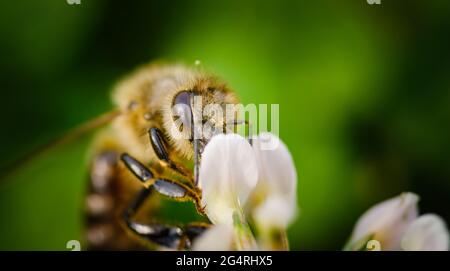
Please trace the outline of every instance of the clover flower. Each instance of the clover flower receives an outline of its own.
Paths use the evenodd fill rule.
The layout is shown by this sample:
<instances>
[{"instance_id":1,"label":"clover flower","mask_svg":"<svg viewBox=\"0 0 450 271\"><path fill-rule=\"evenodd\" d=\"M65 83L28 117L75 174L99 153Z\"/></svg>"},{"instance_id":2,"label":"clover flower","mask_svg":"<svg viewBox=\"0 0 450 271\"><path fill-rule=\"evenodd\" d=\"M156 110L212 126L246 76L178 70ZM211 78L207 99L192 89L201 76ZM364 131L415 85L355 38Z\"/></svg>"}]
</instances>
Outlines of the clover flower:
<instances>
[{"instance_id":1,"label":"clover flower","mask_svg":"<svg viewBox=\"0 0 450 271\"><path fill-rule=\"evenodd\" d=\"M404 234L401 243L401 248L406 251L441 251L449 249L449 235L444 221L438 216L434 214L425 214L413 221Z\"/></svg>"},{"instance_id":2,"label":"clover flower","mask_svg":"<svg viewBox=\"0 0 450 271\"><path fill-rule=\"evenodd\" d=\"M242 137L235 134L219 134L212 138L205 148L202 157L199 176L199 185L202 190L202 201L209 219L215 224L233 224L233 215L237 213L242 216L242 208L245 204L251 191L256 185L258 178L258 170L254 154L251 145Z\"/></svg>"},{"instance_id":3,"label":"clover flower","mask_svg":"<svg viewBox=\"0 0 450 271\"><path fill-rule=\"evenodd\" d=\"M294 163L289 151L285 144L277 137L269 133L262 133L254 140L253 149L256 155L259 175L257 185L252 194L252 202L249 208L260 234L260 246L265 249L276 250L287 249L288 247L285 231L295 218L297 213L297 176Z\"/></svg>"},{"instance_id":4,"label":"clover flower","mask_svg":"<svg viewBox=\"0 0 450 271\"><path fill-rule=\"evenodd\" d=\"M274 135L265 132L253 140L253 146L248 143L246 139L236 134L221 134L214 136L206 146L202 156L199 177L199 185L202 190L202 202L205 207L205 211L210 220L217 226L209 231L196 247L213 248L214 244L208 244L208 240L213 243L218 240L210 237L229 226L234 229L233 240L236 249L287 249L285 230L295 217L297 211L296 196L296 184L297 180L295 168L290 154L286 146ZM259 232L260 242L258 247L248 223L252 218ZM273 240L273 231L280 234Z\"/></svg>"},{"instance_id":5,"label":"clover flower","mask_svg":"<svg viewBox=\"0 0 450 271\"><path fill-rule=\"evenodd\" d=\"M381 250L448 250L449 234L444 222L440 217L430 214L423 215L419 217L417 204L420 198L414 193L406 192L398 196L375 205L363 214L356 224L354 230L346 248L348 250L357 250L364 249L367 242L371 240L375 240L379 242L381 246Z\"/></svg>"}]
</instances>

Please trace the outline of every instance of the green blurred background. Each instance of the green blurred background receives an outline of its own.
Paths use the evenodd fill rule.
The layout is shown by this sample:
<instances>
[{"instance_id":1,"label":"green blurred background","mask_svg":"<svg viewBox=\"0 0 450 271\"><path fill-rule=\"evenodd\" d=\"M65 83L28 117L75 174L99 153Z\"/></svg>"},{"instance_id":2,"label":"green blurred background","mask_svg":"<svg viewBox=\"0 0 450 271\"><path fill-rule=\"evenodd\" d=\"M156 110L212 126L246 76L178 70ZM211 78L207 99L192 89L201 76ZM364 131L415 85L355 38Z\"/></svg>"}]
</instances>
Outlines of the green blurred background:
<instances>
[{"instance_id":1,"label":"green blurred background","mask_svg":"<svg viewBox=\"0 0 450 271\"><path fill-rule=\"evenodd\" d=\"M3 171L8 164L70 128L111 108L109 93L116 80L138 65L149 61L162 59L193 63L198 59L206 69L216 73L229 82L245 103L280 103L280 135L292 152L298 171L298 198L302 214L289 231L292 250L341 249L358 217L373 204L404 191L413 191L421 196L420 208L422 212L436 212L450 222L450 189L450 1L382 1L382 5L368 5L365 0L343 1L292 0L278 1L164 1L133 1L81 0L81 5L69 5L63 0L19 1L0 2L1 153L0 162ZM85 185L88 146L91 136L40 156L0 182L0 250L64 250L68 240L81 238L83 197Z\"/></svg>"}]
</instances>

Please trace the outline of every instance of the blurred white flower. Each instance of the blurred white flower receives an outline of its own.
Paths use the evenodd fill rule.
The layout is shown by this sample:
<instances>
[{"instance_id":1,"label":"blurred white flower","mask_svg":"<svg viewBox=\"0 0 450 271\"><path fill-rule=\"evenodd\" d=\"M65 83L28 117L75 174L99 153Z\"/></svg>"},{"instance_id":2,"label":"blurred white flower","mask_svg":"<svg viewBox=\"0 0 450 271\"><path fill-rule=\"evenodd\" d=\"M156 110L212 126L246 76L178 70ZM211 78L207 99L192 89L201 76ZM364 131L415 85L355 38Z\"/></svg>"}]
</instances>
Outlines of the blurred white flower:
<instances>
[{"instance_id":1,"label":"blurred white flower","mask_svg":"<svg viewBox=\"0 0 450 271\"><path fill-rule=\"evenodd\" d=\"M371 240L375 240L379 242L381 246L381 250L402 250L402 248L410 250L426 250L427 247L442 248L446 244L448 245L448 234L443 221L435 216L431 218L427 215L418 218L418 204L419 198L415 193L405 192L398 196L380 203L374 206L364 213L357 222L346 249L357 250L365 247L366 243ZM445 241L439 240L436 239L445 238Z\"/></svg>"},{"instance_id":2,"label":"blurred white flower","mask_svg":"<svg viewBox=\"0 0 450 271\"><path fill-rule=\"evenodd\" d=\"M233 217L234 213L241 214L242 208L246 203L249 195L251 191L255 186L258 179L258 168L256 162L255 155L251 146L243 137L235 134L220 134L213 137L206 146L202 156L202 160L199 175L199 185L202 190L202 203L209 218L214 224L233 224Z\"/></svg>"},{"instance_id":3,"label":"blurred white flower","mask_svg":"<svg viewBox=\"0 0 450 271\"><path fill-rule=\"evenodd\" d=\"M232 250L235 240L235 234L233 229L230 225L226 224L217 224L219 225L214 225L206 231L193 242L192 250L199 251L227 251Z\"/></svg>"},{"instance_id":4,"label":"blurred white flower","mask_svg":"<svg viewBox=\"0 0 450 271\"><path fill-rule=\"evenodd\" d=\"M297 198L296 194L297 188L297 176L294 163L289 151L283 142L277 137L270 133L262 133L253 141L253 148L255 152L258 166L258 182L252 198L256 200L255 206L253 212L253 216L258 226L264 230L280 229L285 230L294 219L297 213Z\"/></svg>"},{"instance_id":5,"label":"blurred white flower","mask_svg":"<svg viewBox=\"0 0 450 271\"><path fill-rule=\"evenodd\" d=\"M364 213L358 221L349 242L351 244L355 244L360 241L368 238L380 241L382 250L400 250L400 245L401 237L410 223L417 218L418 214L417 204L420 197L413 193L403 193L396 197L377 204Z\"/></svg>"},{"instance_id":6,"label":"blurred white flower","mask_svg":"<svg viewBox=\"0 0 450 271\"><path fill-rule=\"evenodd\" d=\"M445 251L449 249L449 233L444 221L439 216L432 214L426 214L421 216L413 222L411 224L406 231L402 239L401 244L402 249L408 251Z\"/></svg>"}]
</instances>

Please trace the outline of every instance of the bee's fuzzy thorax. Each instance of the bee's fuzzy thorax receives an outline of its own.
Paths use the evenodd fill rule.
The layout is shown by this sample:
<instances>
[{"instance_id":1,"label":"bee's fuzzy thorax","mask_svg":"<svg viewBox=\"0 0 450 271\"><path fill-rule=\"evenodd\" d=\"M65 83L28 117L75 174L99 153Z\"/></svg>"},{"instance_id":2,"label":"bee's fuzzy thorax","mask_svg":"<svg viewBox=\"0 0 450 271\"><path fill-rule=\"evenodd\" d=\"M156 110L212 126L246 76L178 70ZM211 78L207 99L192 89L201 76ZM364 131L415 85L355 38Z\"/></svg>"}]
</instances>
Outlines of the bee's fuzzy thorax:
<instances>
[{"instance_id":1,"label":"bee's fuzzy thorax","mask_svg":"<svg viewBox=\"0 0 450 271\"><path fill-rule=\"evenodd\" d=\"M125 148L138 159L149 162L154 159L155 155L150 144L147 133L150 128L155 127L161 130L165 135L170 149L174 150L177 155L183 158L191 159L193 155L193 149L190 141L180 136L180 132L171 128L174 123L172 109L175 96L182 91L191 91L202 97L202 106L211 103L225 104L230 103L237 103L237 99L231 90L222 82L215 77L196 68L190 68L181 64L165 64L158 63L145 65L126 77L118 83L112 94L113 100L122 113L114 122L113 126L117 132L119 138L123 143Z\"/></svg>"}]
</instances>

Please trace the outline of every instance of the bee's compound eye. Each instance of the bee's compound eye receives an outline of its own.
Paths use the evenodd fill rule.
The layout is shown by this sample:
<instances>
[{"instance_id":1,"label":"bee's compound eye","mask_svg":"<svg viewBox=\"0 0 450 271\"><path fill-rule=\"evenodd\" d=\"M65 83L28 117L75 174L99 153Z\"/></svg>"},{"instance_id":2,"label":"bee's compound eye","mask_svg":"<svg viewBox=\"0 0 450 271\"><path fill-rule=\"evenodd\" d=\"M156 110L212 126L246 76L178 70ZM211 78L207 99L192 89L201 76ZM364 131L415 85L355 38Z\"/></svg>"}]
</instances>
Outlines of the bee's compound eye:
<instances>
[{"instance_id":1,"label":"bee's compound eye","mask_svg":"<svg viewBox=\"0 0 450 271\"><path fill-rule=\"evenodd\" d=\"M180 91L175 97L174 101L174 105L181 104L183 104L190 107L190 103L191 93L187 91Z\"/></svg>"},{"instance_id":2,"label":"bee's compound eye","mask_svg":"<svg viewBox=\"0 0 450 271\"><path fill-rule=\"evenodd\" d=\"M182 91L176 95L173 104L173 108L172 110L174 119L176 122L180 131L186 131L190 132L192 125L192 121L191 100L191 96L190 92L186 91Z\"/></svg>"}]
</instances>

